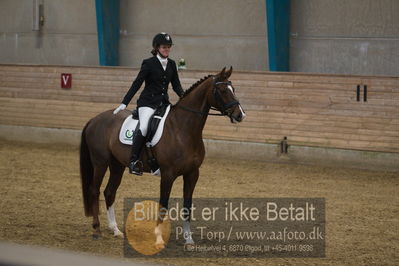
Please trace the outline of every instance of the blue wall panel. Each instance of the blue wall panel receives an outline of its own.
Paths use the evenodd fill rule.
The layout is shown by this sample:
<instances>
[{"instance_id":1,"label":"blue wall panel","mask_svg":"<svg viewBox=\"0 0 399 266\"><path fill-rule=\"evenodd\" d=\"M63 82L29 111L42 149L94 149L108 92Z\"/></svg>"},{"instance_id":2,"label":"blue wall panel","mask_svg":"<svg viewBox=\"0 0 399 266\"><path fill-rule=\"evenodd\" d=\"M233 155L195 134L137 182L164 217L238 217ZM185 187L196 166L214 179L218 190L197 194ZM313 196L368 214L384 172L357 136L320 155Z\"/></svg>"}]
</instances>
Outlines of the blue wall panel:
<instances>
[{"instance_id":1,"label":"blue wall panel","mask_svg":"<svg viewBox=\"0 0 399 266\"><path fill-rule=\"evenodd\" d=\"M100 65L109 66L115 66L119 65L119 8L120 4L119 0L96 0L96 9L97 25L98 41L99 59Z\"/></svg>"},{"instance_id":2,"label":"blue wall panel","mask_svg":"<svg viewBox=\"0 0 399 266\"><path fill-rule=\"evenodd\" d=\"M268 38L268 43L269 65L270 71L289 71L289 45L290 23L290 0L266 0L266 6Z\"/></svg>"}]
</instances>

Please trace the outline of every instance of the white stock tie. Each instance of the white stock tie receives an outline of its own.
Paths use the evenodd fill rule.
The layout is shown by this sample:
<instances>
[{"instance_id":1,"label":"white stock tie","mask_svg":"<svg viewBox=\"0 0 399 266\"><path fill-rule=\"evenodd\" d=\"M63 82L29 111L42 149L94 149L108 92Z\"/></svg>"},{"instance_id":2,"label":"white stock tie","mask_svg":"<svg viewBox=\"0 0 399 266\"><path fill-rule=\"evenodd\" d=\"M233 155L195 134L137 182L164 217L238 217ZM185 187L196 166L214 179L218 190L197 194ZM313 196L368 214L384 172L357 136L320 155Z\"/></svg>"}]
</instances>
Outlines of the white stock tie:
<instances>
[{"instance_id":1,"label":"white stock tie","mask_svg":"<svg viewBox=\"0 0 399 266\"><path fill-rule=\"evenodd\" d=\"M166 70L168 60L167 58L163 58L158 55L157 56L157 57L161 63L164 70Z\"/></svg>"}]
</instances>

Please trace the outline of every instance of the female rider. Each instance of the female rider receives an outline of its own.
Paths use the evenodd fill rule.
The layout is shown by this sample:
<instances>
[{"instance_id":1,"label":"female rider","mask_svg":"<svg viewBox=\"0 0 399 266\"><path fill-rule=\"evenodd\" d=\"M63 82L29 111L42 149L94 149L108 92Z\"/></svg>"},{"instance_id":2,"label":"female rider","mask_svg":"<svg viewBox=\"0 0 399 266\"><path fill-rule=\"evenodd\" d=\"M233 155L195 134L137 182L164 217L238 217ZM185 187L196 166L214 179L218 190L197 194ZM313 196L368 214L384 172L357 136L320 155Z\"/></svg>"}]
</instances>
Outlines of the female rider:
<instances>
[{"instance_id":1,"label":"female rider","mask_svg":"<svg viewBox=\"0 0 399 266\"><path fill-rule=\"evenodd\" d=\"M115 114L122 110L124 110L145 80L145 86L137 101L137 105L139 116L139 123L138 128L134 132L131 158L129 165L129 173L138 175L142 175L142 163L140 160L140 155L146 139L148 124L150 118L158 107L165 104L169 104L169 97L167 92L169 83L171 82L173 89L179 97L183 96L184 92L181 86L175 61L169 58L169 54L173 43L169 34L163 32L154 36L152 45L154 49L150 52L154 55L147 59L143 60L140 71L123 99L119 107L115 109L113 113Z\"/></svg>"}]
</instances>

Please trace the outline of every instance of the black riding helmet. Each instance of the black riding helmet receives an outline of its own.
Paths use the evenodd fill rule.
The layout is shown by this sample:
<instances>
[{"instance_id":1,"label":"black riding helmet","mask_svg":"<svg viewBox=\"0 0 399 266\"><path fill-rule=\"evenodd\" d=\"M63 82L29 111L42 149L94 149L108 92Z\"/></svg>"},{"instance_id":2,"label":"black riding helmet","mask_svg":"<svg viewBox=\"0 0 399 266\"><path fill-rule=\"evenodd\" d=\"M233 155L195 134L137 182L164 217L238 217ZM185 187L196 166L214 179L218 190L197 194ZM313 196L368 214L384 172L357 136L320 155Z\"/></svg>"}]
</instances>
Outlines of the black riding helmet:
<instances>
[{"instance_id":1,"label":"black riding helmet","mask_svg":"<svg viewBox=\"0 0 399 266\"><path fill-rule=\"evenodd\" d=\"M152 45L154 49L160 48L158 47L161 45L173 45L172 39L169 34L162 32L160 33L159 33L153 38L153 42Z\"/></svg>"}]
</instances>

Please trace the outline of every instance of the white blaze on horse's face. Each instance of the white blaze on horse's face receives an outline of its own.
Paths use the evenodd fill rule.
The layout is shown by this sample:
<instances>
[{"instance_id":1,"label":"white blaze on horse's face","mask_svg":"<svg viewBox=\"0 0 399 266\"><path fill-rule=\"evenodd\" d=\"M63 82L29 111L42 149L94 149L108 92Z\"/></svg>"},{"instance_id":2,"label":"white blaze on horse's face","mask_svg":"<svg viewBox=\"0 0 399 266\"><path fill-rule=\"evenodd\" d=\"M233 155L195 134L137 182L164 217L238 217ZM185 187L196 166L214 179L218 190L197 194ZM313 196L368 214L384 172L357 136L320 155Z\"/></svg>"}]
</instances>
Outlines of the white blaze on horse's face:
<instances>
[{"instance_id":1,"label":"white blaze on horse's face","mask_svg":"<svg viewBox=\"0 0 399 266\"><path fill-rule=\"evenodd\" d=\"M233 94L234 95L235 95L234 91L231 85L228 85L228 89L230 89L230 90Z\"/></svg>"},{"instance_id":2,"label":"white blaze on horse's face","mask_svg":"<svg viewBox=\"0 0 399 266\"><path fill-rule=\"evenodd\" d=\"M241 122L246 116L245 112L244 111L241 106L241 104L238 104L239 111L240 113L238 115L234 116L234 115L231 117L231 121L234 123ZM228 85L228 88L232 93L234 97L235 99L236 97L233 87L230 85ZM234 110L233 115L235 112Z\"/></svg>"}]
</instances>

